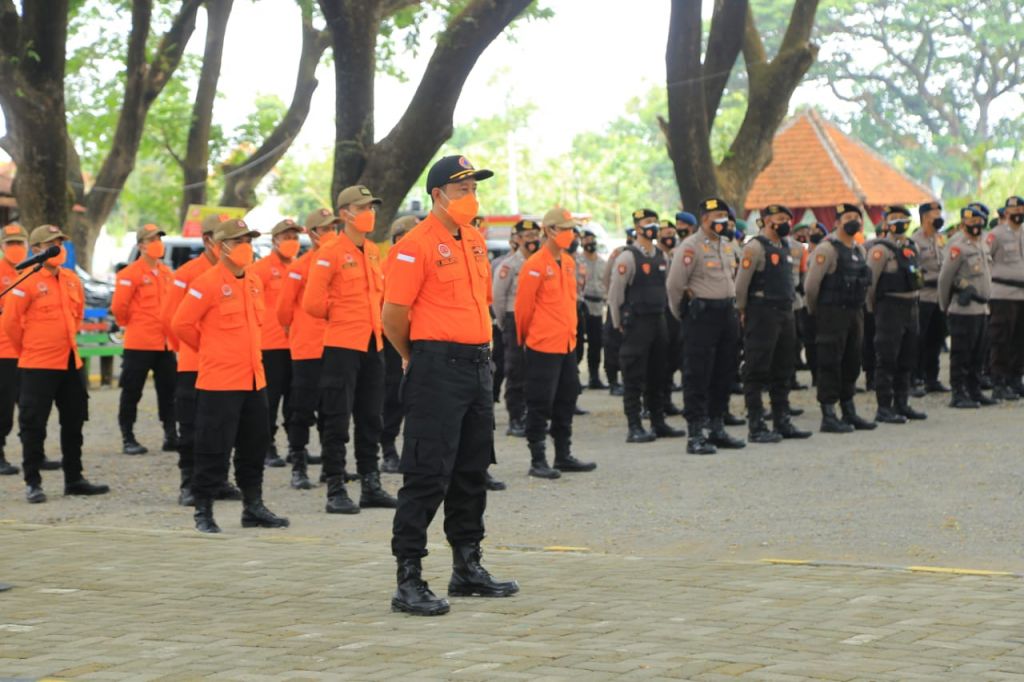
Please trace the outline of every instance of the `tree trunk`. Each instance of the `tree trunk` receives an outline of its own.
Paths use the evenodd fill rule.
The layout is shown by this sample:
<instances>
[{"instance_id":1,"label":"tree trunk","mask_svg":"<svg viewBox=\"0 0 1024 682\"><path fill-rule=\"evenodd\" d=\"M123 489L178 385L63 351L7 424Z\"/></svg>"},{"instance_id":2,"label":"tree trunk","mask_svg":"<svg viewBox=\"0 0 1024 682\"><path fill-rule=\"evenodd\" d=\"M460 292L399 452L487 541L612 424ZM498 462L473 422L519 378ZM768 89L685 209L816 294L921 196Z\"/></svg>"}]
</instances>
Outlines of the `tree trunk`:
<instances>
[{"instance_id":1,"label":"tree trunk","mask_svg":"<svg viewBox=\"0 0 1024 682\"><path fill-rule=\"evenodd\" d=\"M192 113L185 156L182 162L183 176L183 193L179 219L183 224L189 204L205 204L209 159L209 142L211 130L213 109L220 73L228 20L232 9L233 0L206 0L206 10L208 23L203 61Z\"/></svg>"},{"instance_id":2,"label":"tree trunk","mask_svg":"<svg viewBox=\"0 0 1024 682\"><path fill-rule=\"evenodd\" d=\"M453 20L440 36L417 90L404 114L387 136L374 145L357 180L384 200L378 212L373 239L383 239L404 198L429 162L453 132L453 113L465 82L481 54L506 27L531 4L531 0L472 0ZM339 152L345 140L338 140Z\"/></svg>"},{"instance_id":3,"label":"tree trunk","mask_svg":"<svg viewBox=\"0 0 1024 682\"><path fill-rule=\"evenodd\" d=\"M23 4L23 16L19 16L11 1L0 2L0 105L4 113L8 130L0 144L11 156L18 167L13 190L18 203L21 223L28 229L47 223L66 226L69 204L66 177L67 158L64 89L68 4L67 0L42 3L28 2Z\"/></svg>"},{"instance_id":4,"label":"tree trunk","mask_svg":"<svg viewBox=\"0 0 1024 682\"><path fill-rule=\"evenodd\" d=\"M295 87L291 103L285 115L261 146L248 158L236 166L225 167L225 184L219 205L250 208L256 205L255 188L284 155L300 131L308 115L312 96L319 84L314 74L329 41L329 33L313 28L312 12L304 6L302 20L302 45Z\"/></svg>"}]
</instances>

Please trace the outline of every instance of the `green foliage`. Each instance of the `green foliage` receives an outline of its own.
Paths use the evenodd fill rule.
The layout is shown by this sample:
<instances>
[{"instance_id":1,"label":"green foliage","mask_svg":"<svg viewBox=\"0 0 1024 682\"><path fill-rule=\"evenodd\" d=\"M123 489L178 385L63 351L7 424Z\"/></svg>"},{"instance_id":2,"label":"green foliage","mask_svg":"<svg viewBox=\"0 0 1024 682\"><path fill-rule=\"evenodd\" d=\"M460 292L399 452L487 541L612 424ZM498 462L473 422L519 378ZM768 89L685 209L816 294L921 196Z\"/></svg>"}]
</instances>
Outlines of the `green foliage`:
<instances>
[{"instance_id":1,"label":"green foliage","mask_svg":"<svg viewBox=\"0 0 1024 682\"><path fill-rule=\"evenodd\" d=\"M333 206L330 194L330 180L333 168L332 149L324 149L318 157L307 163L300 163L290 156L285 156L278 165L272 182L271 191L282 199L281 208L282 215L292 216L301 221L314 209Z\"/></svg>"}]
</instances>

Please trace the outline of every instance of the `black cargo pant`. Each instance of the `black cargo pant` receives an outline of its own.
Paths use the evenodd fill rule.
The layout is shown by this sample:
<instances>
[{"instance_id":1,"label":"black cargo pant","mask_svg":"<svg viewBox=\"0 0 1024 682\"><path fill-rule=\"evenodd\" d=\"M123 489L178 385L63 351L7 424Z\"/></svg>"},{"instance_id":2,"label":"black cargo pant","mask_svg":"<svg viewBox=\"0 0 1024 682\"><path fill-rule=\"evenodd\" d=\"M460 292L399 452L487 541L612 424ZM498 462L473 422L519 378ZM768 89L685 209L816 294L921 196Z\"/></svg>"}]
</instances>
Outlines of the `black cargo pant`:
<instances>
[{"instance_id":1,"label":"black cargo pant","mask_svg":"<svg viewBox=\"0 0 1024 682\"><path fill-rule=\"evenodd\" d=\"M567 451L571 443L573 414L579 389L578 371L575 351L560 354L540 352L527 348L525 353L526 361L526 384L525 389L527 409L526 418L526 435L528 443L544 443L549 432L554 440L557 452Z\"/></svg>"},{"instance_id":2,"label":"black cargo pant","mask_svg":"<svg viewBox=\"0 0 1024 682\"><path fill-rule=\"evenodd\" d=\"M841 401L853 400L856 391L855 384L860 372L863 337L863 308L859 306L855 308L832 305L819 305L814 318L816 327L816 341L807 348L816 347L817 379L817 398L819 403L831 405Z\"/></svg>"},{"instance_id":3,"label":"black cargo pant","mask_svg":"<svg viewBox=\"0 0 1024 682\"><path fill-rule=\"evenodd\" d=\"M641 417L641 394L652 419L656 421L663 419L663 375L666 371L667 331L664 313L650 315L635 315L623 331L620 353L620 362L623 378L623 408L629 424L638 424Z\"/></svg>"},{"instance_id":4,"label":"black cargo pant","mask_svg":"<svg viewBox=\"0 0 1024 682\"><path fill-rule=\"evenodd\" d=\"M745 403L748 411L763 411L762 393L767 389L773 413L788 411L790 386L795 359L796 328L792 305L775 305L750 300L746 309L744 327L744 357L742 375Z\"/></svg>"},{"instance_id":5,"label":"black cargo pant","mask_svg":"<svg viewBox=\"0 0 1024 682\"><path fill-rule=\"evenodd\" d=\"M623 334L611 324L611 312L607 312L603 328L602 341L603 345L605 370L609 385L620 384L620 352L623 339Z\"/></svg>"},{"instance_id":6,"label":"black cargo pant","mask_svg":"<svg viewBox=\"0 0 1024 682\"><path fill-rule=\"evenodd\" d=\"M946 336L946 330L945 315L936 303L920 301L919 306L919 323L920 327L918 361L917 366L917 378L926 382L938 381L942 345Z\"/></svg>"},{"instance_id":7,"label":"black cargo pant","mask_svg":"<svg viewBox=\"0 0 1024 682\"><path fill-rule=\"evenodd\" d=\"M666 345L665 366L661 376L661 387L663 404L671 402L671 390L676 372L682 370L683 350L683 342L682 327L680 321L673 316L667 308L664 315L666 323Z\"/></svg>"},{"instance_id":8,"label":"black cargo pant","mask_svg":"<svg viewBox=\"0 0 1024 682\"><path fill-rule=\"evenodd\" d=\"M1024 371L1024 301L1006 300L989 300L990 312L988 328L991 348L991 377L998 382L1015 381Z\"/></svg>"},{"instance_id":9,"label":"black cargo pant","mask_svg":"<svg viewBox=\"0 0 1024 682\"><path fill-rule=\"evenodd\" d=\"M976 394L980 389L979 379L984 363L984 338L986 323L986 314L951 314L946 315L950 331L951 342L950 351L950 382L954 390Z\"/></svg>"},{"instance_id":10,"label":"black cargo pant","mask_svg":"<svg viewBox=\"0 0 1024 682\"><path fill-rule=\"evenodd\" d=\"M895 396L905 396L909 393L911 373L916 366L918 355L919 322L917 301L913 299L903 299L887 296L875 303L875 334L874 341L876 362L875 379L875 390L879 401L890 401Z\"/></svg>"},{"instance_id":11,"label":"black cargo pant","mask_svg":"<svg viewBox=\"0 0 1024 682\"><path fill-rule=\"evenodd\" d=\"M816 371L817 337L814 317L810 315L806 306L795 311L795 317L799 344L797 349L796 360L799 364L801 345L803 348L807 366L812 376L816 380Z\"/></svg>"},{"instance_id":12,"label":"black cargo pant","mask_svg":"<svg viewBox=\"0 0 1024 682\"><path fill-rule=\"evenodd\" d=\"M282 415L281 424L287 428L291 410L291 390L292 362L289 349L271 349L262 351L262 356L267 384L266 388L268 404L270 440L272 445L278 430L278 414Z\"/></svg>"},{"instance_id":13,"label":"black cargo pant","mask_svg":"<svg viewBox=\"0 0 1024 682\"><path fill-rule=\"evenodd\" d=\"M19 372L17 366L18 360L14 358L0 358L0 457L4 454L6 439L13 429L14 409L18 399L19 381Z\"/></svg>"},{"instance_id":14,"label":"black cargo pant","mask_svg":"<svg viewBox=\"0 0 1024 682\"><path fill-rule=\"evenodd\" d=\"M577 344L574 352L577 365L581 362L585 356L585 346L587 329L586 326L586 310L582 300L577 300Z\"/></svg>"},{"instance_id":15,"label":"black cargo pant","mask_svg":"<svg viewBox=\"0 0 1024 682\"><path fill-rule=\"evenodd\" d=\"M399 558L417 558L426 556L427 530L439 506L444 502L445 512L444 530L449 543L456 545L480 542L484 536L483 518L486 505L486 468L494 462L494 417L489 347L415 340L402 389L402 398L406 413L400 468L403 478L393 524L392 553Z\"/></svg>"},{"instance_id":16,"label":"black cargo pant","mask_svg":"<svg viewBox=\"0 0 1024 682\"><path fill-rule=\"evenodd\" d=\"M123 434L131 433L137 418L137 408L149 371L153 372L158 405L158 415L162 424L169 427L175 423L174 404L174 396L177 370L175 353L169 350L159 351L124 349L122 357L119 385L121 390L119 407L118 420Z\"/></svg>"},{"instance_id":17,"label":"black cargo pant","mask_svg":"<svg viewBox=\"0 0 1024 682\"><path fill-rule=\"evenodd\" d=\"M196 389L195 464L192 490L197 500L213 499L226 482L233 447L236 484L244 492L262 489L265 454L269 444L268 407L265 389L245 391L236 390L216 391Z\"/></svg>"},{"instance_id":18,"label":"black cargo pant","mask_svg":"<svg viewBox=\"0 0 1024 682\"><path fill-rule=\"evenodd\" d=\"M874 382L876 365L875 342L876 327L875 326L875 316L873 312L868 312L865 306L864 311L864 329L862 347L862 366L868 381Z\"/></svg>"},{"instance_id":19,"label":"black cargo pant","mask_svg":"<svg viewBox=\"0 0 1024 682\"><path fill-rule=\"evenodd\" d=\"M381 444L383 448L393 447L399 434L404 414L399 391L403 374L401 357L388 340L384 339L385 391L382 413L382 423Z\"/></svg>"},{"instance_id":20,"label":"black cargo pant","mask_svg":"<svg viewBox=\"0 0 1024 682\"><path fill-rule=\"evenodd\" d=\"M179 467L182 487L191 486L194 473L195 453L196 388L197 372L192 371L178 373L175 391L175 408L178 424L178 439Z\"/></svg>"},{"instance_id":21,"label":"black cargo pant","mask_svg":"<svg viewBox=\"0 0 1024 682\"><path fill-rule=\"evenodd\" d=\"M711 300L697 299L682 303L684 315L681 324L682 336L686 338L682 348L683 358L683 377L684 415L688 423L700 422L707 418L717 419L723 417L728 408L731 385L736 373L738 358L737 348L739 333L738 317L734 305L734 299Z\"/></svg>"},{"instance_id":22,"label":"black cargo pant","mask_svg":"<svg viewBox=\"0 0 1024 682\"><path fill-rule=\"evenodd\" d=\"M382 429L382 411L385 389L385 373L383 351L377 351L375 339L371 336L367 351L325 346L320 384L323 427L322 441L323 473L328 477L344 475L346 463L346 446L349 440L349 423L354 425L354 447L357 470L360 475L378 471L378 452Z\"/></svg>"},{"instance_id":23,"label":"black cargo pant","mask_svg":"<svg viewBox=\"0 0 1024 682\"><path fill-rule=\"evenodd\" d=\"M61 370L24 368L20 370L19 417L19 426L23 457L23 476L27 485L37 486L41 484L40 468L45 457L44 445L49 416L54 403L59 413L62 466L66 484L75 482L82 478L83 467L82 463L83 425L88 419L88 393L82 373L75 367L75 360L73 352L69 357L67 369Z\"/></svg>"},{"instance_id":24,"label":"black cargo pant","mask_svg":"<svg viewBox=\"0 0 1024 682\"><path fill-rule=\"evenodd\" d=\"M586 337L586 352L588 371L588 378L592 381L599 381L603 346L603 321L601 315L592 315L585 313Z\"/></svg>"},{"instance_id":25,"label":"black cargo pant","mask_svg":"<svg viewBox=\"0 0 1024 682\"><path fill-rule=\"evenodd\" d=\"M526 411L525 392L525 348L518 343L515 319L513 313L505 313L502 332L503 338L505 377L505 401L510 421L523 422Z\"/></svg>"},{"instance_id":26,"label":"black cargo pant","mask_svg":"<svg viewBox=\"0 0 1024 682\"><path fill-rule=\"evenodd\" d=\"M318 426L322 435L322 406L320 384L322 369L322 358L292 361L292 377L290 405L291 413L286 425L289 453L300 452L307 447L310 437L310 430L314 425Z\"/></svg>"},{"instance_id":27,"label":"black cargo pant","mask_svg":"<svg viewBox=\"0 0 1024 682\"><path fill-rule=\"evenodd\" d=\"M505 341L502 331L496 325L492 325L492 356L493 378L493 392L494 402L498 402L501 395L501 390L505 375Z\"/></svg>"}]
</instances>

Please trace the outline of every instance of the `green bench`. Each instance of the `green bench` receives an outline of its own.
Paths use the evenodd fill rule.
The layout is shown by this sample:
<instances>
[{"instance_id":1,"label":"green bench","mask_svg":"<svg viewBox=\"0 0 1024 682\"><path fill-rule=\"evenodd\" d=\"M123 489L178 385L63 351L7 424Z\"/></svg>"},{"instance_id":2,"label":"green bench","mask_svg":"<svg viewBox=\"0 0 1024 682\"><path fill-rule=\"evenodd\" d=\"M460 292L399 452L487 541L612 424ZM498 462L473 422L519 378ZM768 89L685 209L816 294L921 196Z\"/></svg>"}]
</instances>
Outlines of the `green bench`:
<instances>
[{"instance_id":1,"label":"green bench","mask_svg":"<svg viewBox=\"0 0 1024 682\"><path fill-rule=\"evenodd\" d=\"M123 345L110 339L110 334L106 332L79 332L76 337L79 355L84 363L82 369L87 385L89 381L90 359L96 357L100 358L100 385L105 386L112 385L113 367L113 357L123 355Z\"/></svg>"}]
</instances>

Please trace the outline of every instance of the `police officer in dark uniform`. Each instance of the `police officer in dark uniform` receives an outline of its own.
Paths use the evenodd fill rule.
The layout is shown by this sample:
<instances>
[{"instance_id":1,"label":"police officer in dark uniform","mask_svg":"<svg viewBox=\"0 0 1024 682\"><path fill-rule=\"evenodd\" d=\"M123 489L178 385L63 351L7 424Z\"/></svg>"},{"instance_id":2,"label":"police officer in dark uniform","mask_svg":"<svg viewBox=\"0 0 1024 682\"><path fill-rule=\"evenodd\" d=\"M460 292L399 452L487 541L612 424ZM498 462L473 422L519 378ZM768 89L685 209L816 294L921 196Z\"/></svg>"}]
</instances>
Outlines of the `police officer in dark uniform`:
<instances>
[{"instance_id":1,"label":"police officer in dark uniform","mask_svg":"<svg viewBox=\"0 0 1024 682\"><path fill-rule=\"evenodd\" d=\"M918 262L917 246L906 235L910 220L910 212L903 206L888 206L883 219L890 235L876 241L869 251L869 266L872 272L872 284L867 301L875 316L875 349L876 363L875 390L878 403L877 422L903 424L909 419L920 420L926 419L927 415L909 406L910 376L916 366L919 329L918 304L918 292L923 286L923 277Z\"/></svg>"},{"instance_id":2,"label":"police officer in dark uniform","mask_svg":"<svg viewBox=\"0 0 1024 682\"><path fill-rule=\"evenodd\" d=\"M632 213L637 241L623 250L614 262L608 294L608 301L613 327L621 331L623 338L620 354L624 391L623 402L628 424L627 443L651 442L658 437L681 437L686 433L665 423L662 373L666 365L667 331L664 317L667 304L666 283L667 264L662 252L654 243L659 230L658 215L652 209L640 209ZM644 430L641 415L641 393L651 418L652 432Z\"/></svg>"},{"instance_id":3,"label":"police officer in dark uniform","mask_svg":"<svg viewBox=\"0 0 1024 682\"><path fill-rule=\"evenodd\" d=\"M821 431L831 433L848 433L853 431L874 429L877 425L858 416L854 405L855 383L859 374L863 327L863 308L871 278L864 249L856 243L855 237L862 229L862 216L858 206L844 203L837 206L837 230L831 237L818 243L813 251L805 282L806 303L816 331L817 395L822 414ZM842 407L842 421L837 417L834 407L838 401Z\"/></svg>"},{"instance_id":4,"label":"police officer in dark uniform","mask_svg":"<svg viewBox=\"0 0 1024 682\"><path fill-rule=\"evenodd\" d=\"M671 314L680 319L686 342L683 346L683 382L685 413L689 435L686 452L698 455L716 454L718 447L737 449L745 447L745 442L730 435L724 430L732 379L735 375L737 358L738 320L735 308L735 247L727 237L728 221L725 201L710 197L700 204L701 228L677 247L667 282L667 292Z\"/></svg>"},{"instance_id":5,"label":"police officer in dark uniform","mask_svg":"<svg viewBox=\"0 0 1024 682\"><path fill-rule=\"evenodd\" d=\"M743 327L745 355L742 372L749 427L749 441L760 443L776 443L785 438L808 438L812 433L795 428L790 418L789 393L795 358L796 331L793 308L795 296L790 247L786 238L790 232L792 215L788 208L780 205L769 205L762 213L763 226L760 234L746 244L736 282L737 305ZM767 388L769 393L773 420L773 431L765 425L762 392Z\"/></svg>"},{"instance_id":6,"label":"police officer in dark uniform","mask_svg":"<svg viewBox=\"0 0 1024 682\"><path fill-rule=\"evenodd\" d=\"M680 322L667 307L665 317L667 334L666 357L666 365L662 375L662 381L663 409L666 416L677 416L682 414L682 410L673 403L671 396L675 376L677 372L682 372L683 345L682 330ZM662 252L667 263L666 279L670 273L673 261L673 254L680 241L673 222L665 221L658 233L657 246Z\"/></svg>"}]
</instances>

